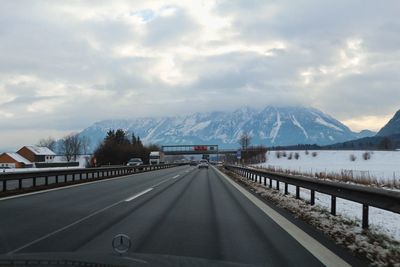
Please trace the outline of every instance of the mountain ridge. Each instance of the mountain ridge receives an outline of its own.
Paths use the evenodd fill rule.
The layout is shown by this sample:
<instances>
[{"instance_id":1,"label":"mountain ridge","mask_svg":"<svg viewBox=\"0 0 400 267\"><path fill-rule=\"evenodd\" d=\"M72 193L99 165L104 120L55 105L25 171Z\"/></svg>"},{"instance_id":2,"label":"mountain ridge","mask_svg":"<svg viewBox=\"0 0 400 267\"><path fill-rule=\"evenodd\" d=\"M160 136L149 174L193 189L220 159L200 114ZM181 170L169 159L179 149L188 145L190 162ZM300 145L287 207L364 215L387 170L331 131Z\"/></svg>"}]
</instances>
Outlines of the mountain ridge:
<instances>
[{"instance_id":1,"label":"mountain ridge","mask_svg":"<svg viewBox=\"0 0 400 267\"><path fill-rule=\"evenodd\" d=\"M380 131L378 131L377 136L389 136L393 135L400 134L400 110L398 110L385 126L380 129Z\"/></svg>"},{"instance_id":2,"label":"mountain ridge","mask_svg":"<svg viewBox=\"0 0 400 267\"><path fill-rule=\"evenodd\" d=\"M199 112L188 115L164 117L152 117L118 120L106 120L97 122L82 131L79 135L89 138L92 151L104 138L108 130L120 128L141 137L143 142L163 145L178 144L216 144L223 148L233 148L238 147L238 139L243 132L248 132L252 137L252 144L256 145L260 144L270 146L304 144L311 144L326 145L369 136L373 133L369 131L353 132L341 122L317 109L309 107L293 106L280 107L276 106L267 106L261 109L257 109L245 106L230 112L226 111Z\"/></svg>"}]
</instances>

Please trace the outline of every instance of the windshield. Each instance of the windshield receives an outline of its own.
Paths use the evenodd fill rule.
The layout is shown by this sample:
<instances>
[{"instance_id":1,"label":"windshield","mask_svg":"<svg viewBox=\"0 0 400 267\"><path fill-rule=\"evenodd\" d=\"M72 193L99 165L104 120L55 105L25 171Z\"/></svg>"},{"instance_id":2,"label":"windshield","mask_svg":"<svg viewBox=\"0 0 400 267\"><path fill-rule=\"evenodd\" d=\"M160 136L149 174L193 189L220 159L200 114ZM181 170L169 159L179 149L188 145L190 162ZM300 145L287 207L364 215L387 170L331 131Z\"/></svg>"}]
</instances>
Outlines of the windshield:
<instances>
[{"instance_id":1,"label":"windshield","mask_svg":"<svg viewBox=\"0 0 400 267\"><path fill-rule=\"evenodd\" d=\"M397 266L400 262L400 0L370 1L355 0L329 1L305 0L152 0L28 1L0 0L0 265L18 266L18 259L68 259L81 263L98 261L106 266L125 266L126 260L137 259L135 263L164 266Z\"/></svg>"}]
</instances>

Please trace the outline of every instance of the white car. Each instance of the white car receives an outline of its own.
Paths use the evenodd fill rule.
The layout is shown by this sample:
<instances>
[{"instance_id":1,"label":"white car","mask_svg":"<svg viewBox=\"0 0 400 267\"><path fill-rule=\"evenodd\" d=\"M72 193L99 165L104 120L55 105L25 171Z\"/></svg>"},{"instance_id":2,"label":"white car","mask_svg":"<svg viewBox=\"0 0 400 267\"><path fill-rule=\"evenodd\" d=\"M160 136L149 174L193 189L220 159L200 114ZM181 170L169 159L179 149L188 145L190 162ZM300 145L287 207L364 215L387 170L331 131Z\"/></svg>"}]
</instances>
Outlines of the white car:
<instances>
[{"instance_id":1,"label":"white car","mask_svg":"<svg viewBox=\"0 0 400 267\"><path fill-rule=\"evenodd\" d=\"M127 166L136 166L143 165L143 161L139 158L133 158L129 160L127 164Z\"/></svg>"},{"instance_id":2,"label":"white car","mask_svg":"<svg viewBox=\"0 0 400 267\"><path fill-rule=\"evenodd\" d=\"M208 170L209 165L207 160L204 159L200 160L200 161L198 165L199 170L201 168L207 168Z\"/></svg>"}]
</instances>

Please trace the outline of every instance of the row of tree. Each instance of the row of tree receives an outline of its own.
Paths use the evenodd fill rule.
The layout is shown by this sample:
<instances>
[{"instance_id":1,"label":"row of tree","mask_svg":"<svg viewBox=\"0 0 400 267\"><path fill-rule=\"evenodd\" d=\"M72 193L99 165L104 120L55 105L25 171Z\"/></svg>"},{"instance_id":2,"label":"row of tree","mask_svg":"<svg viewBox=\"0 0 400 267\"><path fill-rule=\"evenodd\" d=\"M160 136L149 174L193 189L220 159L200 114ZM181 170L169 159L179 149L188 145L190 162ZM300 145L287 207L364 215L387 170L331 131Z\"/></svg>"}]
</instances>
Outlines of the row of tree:
<instances>
[{"instance_id":1,"label":"row of tree","mask_svg":"<svg viewBox=\"0 0 400 267\"><path fill-rule=\"evenodd\" d=\"M140 139L140 136L136 137L133 133L129 136L124 130L120 129L116 130L112 130L108 131L106 136L101 144L97 148L94 152L94 158L95 160L93 165L99 166L104 165L115 165L124 164L132 158L141 158L144 163L148 165L149 159L149 155L151 151L158 151L159 147L155 145L151 145L145 146Z\"/></svg>"}]
</instances>

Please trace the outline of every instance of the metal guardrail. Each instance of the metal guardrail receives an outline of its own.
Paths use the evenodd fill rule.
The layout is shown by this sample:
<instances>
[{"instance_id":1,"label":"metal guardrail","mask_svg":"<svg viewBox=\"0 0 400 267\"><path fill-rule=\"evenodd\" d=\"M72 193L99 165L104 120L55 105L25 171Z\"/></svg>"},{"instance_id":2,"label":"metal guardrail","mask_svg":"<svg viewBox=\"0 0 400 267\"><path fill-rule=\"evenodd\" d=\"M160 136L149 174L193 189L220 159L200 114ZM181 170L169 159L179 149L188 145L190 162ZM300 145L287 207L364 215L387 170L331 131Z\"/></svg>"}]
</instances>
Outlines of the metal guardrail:
<instances>
[{"instance_id":1,"label":"metal guardrail","mask_svg":"<svg viewBox=\"0 0 400 267\"><path fill-rule=\"evenodd\" d=\"M229 170L248 179L261 184L263 182L265 187L267 184L267 179L269 188L273 188L273 181L276 181L275 185L275 189L279 190L280 186L280 182L284 184L284 194L289 194L288 189L288 185L292 185L296 186L296 198L300 199L300 188L310 189L310 204L315 205L315 192L323 193L331 196L331 214L336 216L336 199L337 197L363 204L362 205L362 226L364 229L368 229L369 206L370 206L397 213L400 213L400 192L357 185L320 180L308 177L284 174L263 170L259 170L246 167L231 165L224 165L225 169Z\"/></svg>"},{"instance_id":2,"label":"metal guardrail","mask_svg":"<svg viewBox=\"0 0 400 267\"><path fill-rule=\"evenodd\" d=\"M123 166L115 166L95 168L80 168L61 170L57 170L22 172L4 173L0 173L0 183L1 187L0 194L6 194L12 191L18 193L18 191L29 190L33 190L37 187L53 187L56 185L67 184L77 182L91 181L138 173L149 171L158 170L177 166L180 164L162 164L158 165Z\"/></svg>"}]
</instances>

